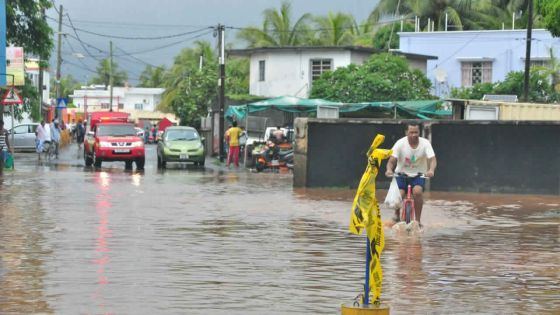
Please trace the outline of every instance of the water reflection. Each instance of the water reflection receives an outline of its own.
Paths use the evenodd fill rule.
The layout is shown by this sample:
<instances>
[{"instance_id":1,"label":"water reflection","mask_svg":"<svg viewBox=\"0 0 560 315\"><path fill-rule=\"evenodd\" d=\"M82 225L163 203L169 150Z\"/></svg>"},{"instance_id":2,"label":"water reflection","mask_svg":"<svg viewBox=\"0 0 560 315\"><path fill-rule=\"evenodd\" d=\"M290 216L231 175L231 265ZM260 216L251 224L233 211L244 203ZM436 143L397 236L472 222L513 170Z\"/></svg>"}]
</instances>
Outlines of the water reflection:
<instances>
[{"instance_id":1,"label":"water reflection","mask_svg":"<svg viewBox=\"0 0 560 315\"><path fill-rule=\"evenodd\" d=\"M29 195L18 196L22 188L13 185L17 182L12 174L5 174L0 179L0 244L0 314L40 313L49 314L53 313L46 296L45 287L45 276L44 263L50 255L50 250L45 247L45 240L44 233L50 227L44 211L52 200L44 194L47 182L43 181L27 181L28 188L32 189L33 197Z\"/></svg>"},{"instance_id":2,"label":"water reflection","mask_svg":"<svg viewBox=\"0 0 560 315\"><path fill-rule=\"evenodd\" d=\"M109 173L105 172L98 172L98 184L99 192L96 197L96 212L98 216L97 233L95 248L95 257L93 262L97 267L96 271L97 277L97 287L93 294L93 299L95 304L99 309L100 313L105 314L112 314L110 304L108 307L106 300L106 288L110 283L108 274L106 273L106 269L110 268L110 255L111 249L109 245L109 241L112 236L112 231L109 225L109 213L112 207L110 191L111 187L111 177Z\"/></svg>"},{"instance_id":3,"label":"water reflection","mask_svg":"<svg viewBox=\"0 0 560 315\"><path fill-rule=\"evenodd\" d=\"M37 164L34 159L19 159L18 171L0 178L0 314L52 313L64 314L338 314L340 304L349 301L362 291L365 253L364 236L348 235L349 210L355 191L343 189L292 189L292 176L284 174L255 174L209 166L204 169L176 168L159 172L155 166L155 147L149 146L145 172L125 172L121 164L109 164L100 170L84 169L80 160L62 157L58 168ZM432 193L427 195L424 214L425 233L414 237L393 235L387 228L385 250L381 257L384 273L382 300L391 305L392 314L554 313L559 308L560 202L558 196L532 196ZM382 217L386 220L393 210L382 207ZM383 200L385 191L380 191L377 199Z\"/></svg>"}]
</instances>

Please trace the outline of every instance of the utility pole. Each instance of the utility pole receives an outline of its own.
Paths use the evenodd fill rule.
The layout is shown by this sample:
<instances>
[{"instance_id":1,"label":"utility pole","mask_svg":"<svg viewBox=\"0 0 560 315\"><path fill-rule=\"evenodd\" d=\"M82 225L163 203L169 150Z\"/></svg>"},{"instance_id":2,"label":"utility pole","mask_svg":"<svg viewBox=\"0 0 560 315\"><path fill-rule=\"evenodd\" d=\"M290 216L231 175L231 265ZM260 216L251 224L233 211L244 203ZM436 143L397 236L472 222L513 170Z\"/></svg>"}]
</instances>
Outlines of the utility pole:
<instances>
[{"instance_id":1,"label":"utility pole","mask_svg":"<svg viewBox=\"0 0 560 315\"><path fill-rule=\"evenodd\" d=\"M113 110L113 105L112 107L113 101L113 48L112 41L110 41L110 57L109 66L110 74L109 72L110 78L109 76L110 94L110 107L109 111L112 112Z\"/></svg>"},{"instance_id":2,"label":"utility pole","mask_svg":"<svg viewBox=\"0 0 560 315\"><path fill-rule=\"evenodd\" d=\"M219 122L220 156L220 162L223 162L225 153L224 150L224 118L225 96L225 29L224 25L218 24L219 47L220 51L219 62L219 68L220 72L219 81Z\"/></svg>"},{"instance_id":3,"label":"utility pole","mask_svg":"<svg viewBox=\"0 0 560 315\"><path fill-rule=\"evenodd\" d=\"M525 66L524 81L524 102L528 102L530 74L531 56L531 47L532 35L533 13L533 0L528 0L528 16L527 27L526 50Z\"/></svg>"},{"instance_id":4,"label":"utility pole","mask_svg":"<svg viewBox=\"0 0 560 315\"><path fill-rule=\"evenodd\" d=\"M57 58L56 81L56 92L57 102L61 95L61 65L62 61L61 56L62 34L62 25L63 11L63 7L62 5L59 6L58 37ZM56 116L60 116L60 112L61 110L57 108L59 104L56 104ZM41 85L39 93L42 93L42 87ZM39 64L39 70L41 73L41 67Z\"/></svg>"},{"instance_id":5,"label":"utility pole","mask_svg":"<svg viewBox=\"0 0 560 315\"><path fill-rule=\"evenodd\" d=\"M39 112L38 110L39 116L39 121L43 120L42 119L43 100L44 88L43 90L44 83L44 79L42 63L44 59L42 55L41 57L40 55L38 65L39 63L39 75L38 79L39 91ZM45 8L43 7L41 11L43 22L44 20L46 24L46 17Z\"/></svg>"}]
</instances>

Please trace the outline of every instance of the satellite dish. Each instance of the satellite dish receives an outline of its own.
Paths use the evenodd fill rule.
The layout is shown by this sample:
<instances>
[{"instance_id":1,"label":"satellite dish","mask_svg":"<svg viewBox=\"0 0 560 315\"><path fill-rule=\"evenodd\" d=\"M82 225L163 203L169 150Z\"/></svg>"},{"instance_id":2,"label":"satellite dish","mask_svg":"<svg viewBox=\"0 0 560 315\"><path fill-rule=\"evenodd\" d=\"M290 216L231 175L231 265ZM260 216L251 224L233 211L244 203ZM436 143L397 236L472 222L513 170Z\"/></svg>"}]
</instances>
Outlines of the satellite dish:
<instances>
[{"instance_id":1,"label":"satellite dish","mask_svg":"<svg viewBox=\"0 0 560 315\"><path fill-rule=\"evenodd\" d=\"M439 83L443 83L447 81L447 72L445 69L437 67L434 71L435 77L437 82Z\"/></svg>"}]
</instances>

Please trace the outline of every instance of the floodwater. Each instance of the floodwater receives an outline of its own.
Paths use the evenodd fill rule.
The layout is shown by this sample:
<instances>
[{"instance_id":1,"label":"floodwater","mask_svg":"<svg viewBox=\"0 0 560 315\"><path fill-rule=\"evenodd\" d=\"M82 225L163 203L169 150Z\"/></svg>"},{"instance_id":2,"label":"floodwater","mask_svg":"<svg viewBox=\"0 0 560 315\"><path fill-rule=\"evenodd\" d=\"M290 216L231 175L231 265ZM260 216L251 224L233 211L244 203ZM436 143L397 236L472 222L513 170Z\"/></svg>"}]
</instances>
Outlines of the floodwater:
<instances>
[{"instance_id":1,"label":"floodwater","mask_svg":"<svg viewBox=\"0 0 560 315\"><path fill-rule=\"evenodd\" d=\"M124 172L124 163L108 163L99 171L84 167L73 147L65 151L57 162L37 163L35 154L16 154L16 172L7 172L0 180L0 314L339 314L341 303L351 303L361 291L364 276L365 236L350 235L347 230L354 191L337 189L293 189L291 174L260 174L219 167L209 160L205 169L178 166L159 172L155 167L155 147L149 145L145 172ZM560 196L541 196L430 193L422 216L426 230L419 236L399 236L386 229L386 246L381 259L384 273L382 300L391 306L391 314L558 314L560 307ZM382 217L389 219L392 211L382 208Z\"/></svg>"}]
</instances>

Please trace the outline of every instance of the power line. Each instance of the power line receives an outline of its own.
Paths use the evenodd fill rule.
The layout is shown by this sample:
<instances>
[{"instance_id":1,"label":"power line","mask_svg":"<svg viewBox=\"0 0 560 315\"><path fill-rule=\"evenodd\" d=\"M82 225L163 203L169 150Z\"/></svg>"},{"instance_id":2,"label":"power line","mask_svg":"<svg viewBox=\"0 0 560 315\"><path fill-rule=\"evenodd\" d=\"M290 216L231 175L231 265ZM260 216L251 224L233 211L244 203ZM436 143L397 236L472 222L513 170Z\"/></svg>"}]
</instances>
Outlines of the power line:
<instances>
[{"instance_id":1,"label":"power line","mask_svg":"<svg viewBox=\"0 0 560 315\"><path fill-rule=\"evenodd\" d=\"M77 39L82 47L90 57L96 60L101 61L101 60L93 56L87 48L85 43L81 40L73 24L69 14L67 12L66 15L74 32L76 36L75 39ZM88 44L91 47L96 49L101 52L102 50Z\"/></svg>"},{"instance_id":2,"label":"power line","mask_svg":"<svg viewBox=\"0 0 560 315\"><path fill-rule=\"evenodd\" d=\"M128 40L158 40L174 38L181 37L188 35L194 34L207 29L212 28L210 27L205 27L194 31L186 32L176 34L160 36L144 37L137 37L125 36L113 35L103 34L86 30L79 28L74 28L77 30L81 32L89 34L108 38L112 38Z\"/></svg>"},{"instance_id":3,"label":"power line","mask_svg":"<svg viewBox=\"0 0 560 315\"><path fill-rule=\"evenodd\" d=\"M203 26L196 30L192 31L173 34L169 35L151 36L135 36L137 37L130 36L112 35L100 33L80 28L74 26L71 20L69 24L63 23L64 26L70 27L75 31L77 31L88 34L102 37L129 40L160 40L180 37L195 34L202 31L214 28L211 26ZM47 16L47 18L54 21L58 21L57 19ZM70 21L70 17L66 14L66 15Z\"/></svg>"},{"instance_id":4,"label":"power line","mask_svg":"<svg viewBox=\"0 0 560 315\"><path fill-rule=\"evenodd\" d=\"M133 52L129 52L128 55L136 55L154 51L166 48L177 45L183 43L187 41L193 40L209 34L214 32L211 29L210 31L191 37L187 39L183 39L179 41L174 42L161 46L152 48L145 50L137 51Z\"/></svg>"},{"instance_id":5,"label":"power line","mask_svg":"<svg viewBox=\"0 0 560 315\"><path fill-rule=\"evenodd\" d=\"M64 38L66 42L71 49L72 53L72 55L78 54L78 52L76 52L71 43L65 35ZM78 58L78 60L83 66L87 68L88 66L83 62L81 58Z\"/></svg>"},{"instance_id":6,"label":"power line","mask_svg":"<svg viewBox=\"0 0 560 315\"><path fill-rule=\"evenodd\" d=\"M121 48L117 46L116 47L117 49L121 51L127 56L143 64L153 67L157 68L158 67L154 65L144 61L139 58L138 58L131 54Z\"/></svg>"}]
</instances>

